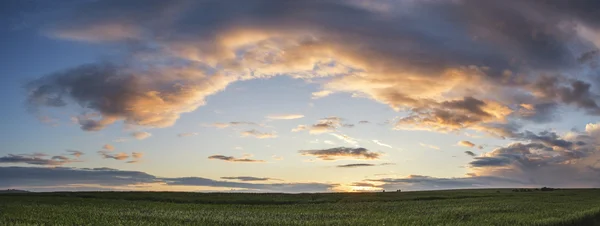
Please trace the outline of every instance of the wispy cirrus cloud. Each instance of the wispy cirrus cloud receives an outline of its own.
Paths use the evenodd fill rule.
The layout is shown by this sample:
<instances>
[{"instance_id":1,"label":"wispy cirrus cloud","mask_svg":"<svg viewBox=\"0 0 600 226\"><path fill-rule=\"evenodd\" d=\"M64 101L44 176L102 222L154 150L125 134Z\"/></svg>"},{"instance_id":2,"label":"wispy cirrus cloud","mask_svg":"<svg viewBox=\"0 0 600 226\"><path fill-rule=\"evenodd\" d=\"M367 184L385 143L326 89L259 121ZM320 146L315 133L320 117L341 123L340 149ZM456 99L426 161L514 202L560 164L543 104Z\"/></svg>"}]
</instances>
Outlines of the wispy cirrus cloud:
<instances>
[{"instance_id":1,"label":"wispy cirrus cloud","mask_svg":"<svg viewBox=\"0 0 600 226\"><path fill-rule=\"evenodd\" d=\"M373 142L374 143L380 146L391 148L393 148L392 146L381 142L378 140L372 140Z\"/></svg>"},{"instance_id":2,"label":"wispy cirrus cloud","mask_svg":"<svg viewBox=\"0 0 600 226\"><path fill-rule=\"evenodd\" d=\"M304 118L305 116L301 114L274 114L272 115L268 115L266 118L274 120L286 120L297 119Z\"/></svg>"},{"instance_id":3,"label":"wispy cirrus cloud","mask_svg":"<svg viewBox=\"0 0 600 226\"><path fill-rule=\"evenodd\" d=\"M394 163L389 163L373 164L361 163L357 163L355 164L350 164L338 165L335 167L342 168L354 168L365 167L378 166L395 165Z\"/></svg>"},{"instance_id":4,"label":"wispy cirrus cloud","mask_svg":"<svg viewBox=\"0 0 600 226\"><path fill-rule=\"evenodd\" d=\"M419 143L420 146L436 150L440 150L441 149L437 146L429 144L421 143Z\"/></svg>"},{"instance_id":5,"label":"wispy cirrus cloud","mask_svg":"<svg viewBox=\"0 0 600 226\"><path fill-rule=\"evenodd\" d=\"M242 137L254 137L259 139L276 138L277 136L277 134L273 132L262 132L255 130L247 130L249 131L245 131L241 132Z\"/></svg>"},{"instance_id":6,"label":"wispy cirrus cloud","mask_svg":"<svg viewBox=\"0 0 600 226\"><path fill-rule=\"evenodd\" d=\"M259 160L244 158L237 158L232 156L216 155L211 155L213 156L209 156L208 159L216 160L220 160L230 162L238 162L255 163L259 163L266 162L263 160Z\"/></svg>"},{"instance_id":7,"label":"wispy cirrus cloud","mask_svg":"<svg viewBox=\"0 0 600 226\"><path fill-rule=\"evenodd\" d=\"M230 180L248 181L273 181L273 180L277 181L281 181L281 179L270 178L266 177L261 177L243 176L239 176L235 177L221 177L221 179Z\"/></svg>"},{"instance_id":8,"label":"wispy cirrus cloud","mask_svg":"<svg viewBox=\"0 0 600 226\"><path fill-rule=\"evenodd\" d=\"M180 133L176 135L179 137L185 137L194 136L198 135L198 133L192 132L190 133Z\"/></svg>"},{"instance_id":9,"label":"wispy cirrus cloud","mask_svg":"<svg viewBox=\"0 0 600 226\"><path fill-rule=\"evenodd\" d=\"M214 123L210 125L208 125L209 127L224 128L240 126L255 126L259 127L263 126L259 124L258 123L242 121L234 121L225 123L218 122L220 123Z\"/></svg>"},{"instance_id":10,"label":"wispy cirrus cloud","mask_svg":"<svg viewBox=\"0 0 600 226\"><path fill-rule=\"evenodd\" d=\"M334 160L342 158L361 159L365 159L372 160L377 159L382 155L379 153L371 152L364 148L337 147L337 148L324 149L306 150L300 150L299 153L304 156L313 156L318 158L322 160Z\"/></svg>"}]
</instances>

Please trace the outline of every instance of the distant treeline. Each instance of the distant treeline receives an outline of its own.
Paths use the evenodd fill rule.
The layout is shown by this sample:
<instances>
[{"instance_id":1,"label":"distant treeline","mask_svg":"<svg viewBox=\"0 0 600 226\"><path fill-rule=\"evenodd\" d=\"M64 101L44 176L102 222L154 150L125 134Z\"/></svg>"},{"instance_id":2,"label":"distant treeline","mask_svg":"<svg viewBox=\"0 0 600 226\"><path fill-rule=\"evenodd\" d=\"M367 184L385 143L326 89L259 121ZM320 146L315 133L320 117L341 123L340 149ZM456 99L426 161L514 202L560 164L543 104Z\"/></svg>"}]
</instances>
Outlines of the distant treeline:
<instances>
[{"instance_id":1,"label":"distant treeline","mask_svg":"<svg viewBox=\"0 0 600 226\"><path fill-rule=\"evenodd\" d=\"M514 189L511 191L516 192L525 192L542 191L550 191L559 190L555 188L541 187L543 188L527 189L523 188L519 189Z\"/></svg>"}]
</instances>

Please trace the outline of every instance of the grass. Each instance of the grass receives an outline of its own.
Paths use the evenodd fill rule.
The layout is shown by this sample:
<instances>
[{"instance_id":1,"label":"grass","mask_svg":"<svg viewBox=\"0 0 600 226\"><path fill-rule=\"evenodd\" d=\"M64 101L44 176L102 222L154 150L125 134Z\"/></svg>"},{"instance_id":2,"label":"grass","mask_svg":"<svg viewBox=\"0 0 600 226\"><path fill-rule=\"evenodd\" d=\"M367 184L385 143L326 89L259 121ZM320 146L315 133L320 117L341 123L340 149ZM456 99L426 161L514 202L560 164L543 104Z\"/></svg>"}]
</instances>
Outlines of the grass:
<instances>
[{"instance_id":1,"label":"grass","mask_svg":"<svg viewBox=\"0 0 600 226\"><path fill-rule=\"evenodd\" d=\"M600 225L600 190L593 189L522 192L513 192L509 189L493 190L471 190L370 193L291 194L201 193L165 192L70 192L44 193L0 194L0 225L479 225Z\"/></svg>"}]
</instances>

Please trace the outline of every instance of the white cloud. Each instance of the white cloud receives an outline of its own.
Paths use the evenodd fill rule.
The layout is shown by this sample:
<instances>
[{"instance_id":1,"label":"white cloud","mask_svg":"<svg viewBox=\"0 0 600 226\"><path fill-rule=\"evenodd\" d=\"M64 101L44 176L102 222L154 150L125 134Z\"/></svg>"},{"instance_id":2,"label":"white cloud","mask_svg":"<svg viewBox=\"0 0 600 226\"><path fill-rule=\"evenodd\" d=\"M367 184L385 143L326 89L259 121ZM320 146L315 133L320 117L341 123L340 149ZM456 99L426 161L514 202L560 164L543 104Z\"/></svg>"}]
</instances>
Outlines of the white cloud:
<instances>
[{"instance_id":1,"label":"white cloud","mask_svg":"<svg viewBox=\"0 0 600 226\"><path fill-rule=\"evenodd\" d=\"M358 147L358 141L355 139L346 135L342 134L331 133L329 134L349 144L351 144Z\"/></svg>"},{"instance_id":2,"label":"white cloud","mask_svg":"<svg viewBox=\"0 0 600 226\"><path fill-rule=\"evenodd\" d=\"M420 146L432 149L439 150L441 149L437 146L429 144L419 143Z\"/></svg>"},{"instance_id":3,"label":"white cloud","mask_svg":"<svg viewBox=\"0 0 600 226\"><path fill-rule=\"evenodd\" d=\"M305 116L301 114L278 114L276 115L271 115L267 116L268 119L279 120L287 120L303 118Z\"/></svg>"},{"instance_id":4,"label":"white cloud","mask_svg":"<svg viewBox=\"0 0 600 226\"><path fill-rule=\"evenodd\" d=\"M391 145L385 144L381 142L378 140L372 140L375 144L386 147L391 148L393 148Z\"/></svg>"}]
</instances>

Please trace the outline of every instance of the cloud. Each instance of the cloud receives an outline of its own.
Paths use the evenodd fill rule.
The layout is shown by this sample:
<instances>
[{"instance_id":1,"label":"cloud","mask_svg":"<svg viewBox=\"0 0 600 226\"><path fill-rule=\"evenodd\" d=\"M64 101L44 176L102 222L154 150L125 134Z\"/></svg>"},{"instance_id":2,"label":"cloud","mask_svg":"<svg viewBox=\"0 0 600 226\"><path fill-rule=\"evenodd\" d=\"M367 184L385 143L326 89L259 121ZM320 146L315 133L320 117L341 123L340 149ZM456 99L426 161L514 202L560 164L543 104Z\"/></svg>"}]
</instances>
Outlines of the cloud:
<instances>
[{"instance_id":1,"label":"cloud","mask_svg":"<svg viewBox=\"0 0 600 226\"><path fill-rule=\"evenodd\" d=\"M331 133L329 134L349 144L356 146L358 146L358 142L357 139L350 137L349 136L344 134Z\"/></svg>"},{"instance_id":2,"label":"cloud","mask_svg":"<svg viewBox=\"0 0 600 226\"><path fill-rule=\"evenodd\" d=\"M276 120L288 120L295 119L304 118L305 116L301 114L278 114L276 115L269 115L265 118Z\"/></svg>"},{"instance_id":3,"label":"cloud","mask_svg":"<svg viewBox=\"0 0 600 226\"><path fill-rule=\"evenodd\" d=\"M13 154L9 154L6 156L0 157L0 164L23 164L40 165L55 166L59 166L75 162L79 162L79 160L71 159L65 156L60 155L49 157L49 159L47 155L39 153L33 154L21 154L17 155Z\"/></svg>"},{"instance_id":4,"label":"cloud","mask_svg":"<svg viewBox=\"0 0 600 226\"><path fill-rule=\"evenodd\" d=\"M151 136L152 134L149 133L144 131L136 131L138 132L134 132L130 134L133 137L139 140L142 140L147 138Z\"/></svg>"},{"instance_id":5,"label":"cloud","mask_svg":"<svg viewBox=\"0 0 600 226\"><path fill-rule=\"evenodd\" d=\"M277 136L278 135L274 133L262 132L255 130L247 130L249 131L244 131L241 133L243 137L246 137L251 136L259 139L276 138Z\"/></svg>"},{"instance_id":6,"label":"cloud","mask_svg":"<svg viewBox=\"0 0 600 226\"><path fill-rule=\"evenodd\" d=\"M420 143L419 144L420 146L436 150L440 150L441 149L437 146L428 144Z\"/></svg>"},{"instance_id":7,"label":"cloud","mask_svg":"<svg viewBox=\"0 0 600 226\"><path fill-rule=\"evenodd\" d=\"M182 137L195 136L199 134L194 132L192 133L181 133L177 134L178 137Z\"/></svg>"},{"instance_id":8,"label":"cloud","mask_svg":"<svg viewBox=\"0 0 600 226\"><path fill-rule=\"evenodd\" d=\"M377 187L387 190L395 190L400 189L404 191L427 190L434 190L480 188L503 188L526 187L531 187L536 185L527 182L503 177L483 176L464 177L452 178L440 178L418 175L409 175L408 177L402 178L392 178L370 179L366 180L367 183L375 182L379 184Z\"/></svg>"},{"instance_id":9,"label":"cloud","mask_svg":"<svg viewBox=\"0 0 600 226\"><path fill-rule=\"evenodd\" d=\"M235 121L232 122L224 123L214 123L209 126L219 128L225 128L237 126L262 126L258 124L253 122Z\"/></svg>"},{"instance_id":10,"label":"cloud","mask_svg":"<svg viewBox=\"0 0 600 226\"><path fill-rule=\"evenodd\" d=\"M393 148L391 145L385 144L381 142L378 140L371 140L376 144L384 147Z\"/></svg>"},{"instance_id":11,"label":"cloud","mask_svg":"<svg viewBox=\"0 0 600 226\"><path fill-rule=\"evenodd\" d=\"M292 129L291 131L294 132L302 131L307 129L309 128L305 125L298 125L297 127Z\"/></svg>"},{"instance_id":12,"label":"cloud","mask_svg":"<svg viewBox=\"0 0 600 226\"><path fill-rule=\"evenodd\" d=\"M84 153L80 151L76 150L65 150L71 155L76 157L74 158L78 158L82 156L80 155L84 155Z\"/></svg>"},{"instance_id":13,"label":"cloud","mask_svg":"<svg viewBox=\"0 0 600 226\"><path fill-rule=\"evenodd\" d=\"M89 188L93 190L103 190L112 188L118 190L135 190L137 185L144 184L162 184L161 190L169 190L174 188L170 186L190 186L190 190L196 190L197 186L229 190L234 188L257 192L289 192L293 193L306 192L331 192L337 184L313 183L253 183L220 181L199 177L176 177L168 178L155 176L144 172L136 171L129 171L106 168L96 168L92 169L84 168L77 168L55 167L50 168L34 167L0 167L0 188L12 188L16 187L34 191L79 190ZM146 191L149 187L140 187Z\"/></svg>"},{"instance_id":14,"label":"cloud","mask_svg":"<svg viewBox=\"0 0 600 226\"><path fill-rule=\"evenodd\" d=\"M362 167L377 166L374 164L367 164L362 163L358 164L352 164L338 165L335 167L344 168L353 168Z\"/></svg>"},{"instance_id":15,"label":"cloud","mask_svg":"<svg viewBox=\"0 0 600 226\"><path fill-rule=\"evenodd\" d=\"M279 179L270 178L264 177L259 177L243 176L239 176L237 177L221 177L221 179L230 180L250 181L264 181L277 180L281 180Z\"/></svg>"},{"instance_id":16,"label":"cloud","mask_svg":"<svg viewBox=\"0 0 600 226\"><path fill-rule=\"evenodd\" d=\"M327 90L322 90L324 91L313 92L312 95L312 99L317 99L322 98L328 96L334 92Z\"/></svg>"},{"instance_id":17,"label":"cloud","mask_svg":"<svg viewBox=\"0 0 600 226\"><path fill-rule=\"evenodd\" d=\"M206 104L206 98L225 89L232 82L286 76L311 82L318 78L321 91L314 94L316 98L331 93L347 93L359 98L367 98L388 106L404 115L395 124L395 129L414 129L447 132L470 129L493 133L499 128L524 120L539 123L556 119L558 109L575 108L592 115L600 115L600 108L595 100L597 89L596 84L585 82L593 79L583 62L593 61L596 54L598 18L591 12L596 3L573 3L569 1L549 5L538 1L511 1L501 4L493 0L473 1L400 1L387 4L386 11L346 1L248 1L234 6L214 0L187 3L134 1L125 5L110 1L92 1L63 8L57 18L49 17L45 33L52 37L78 41L88 41L101 46L126 46L117 59L65 69L30 82L25 86L28 92L27 101L33 108L79 106L97 115L93 117L82 117L78 122L83 130L96 131L122 120L127 125L150 127L167 127L173 125L181 114L193 111ZM318 123L306 128L315 133L335 131L331 125ZM263 8L275 9L268 12L248 10ZM149 34L171 34L159 38ZM405 21L419 21L423 23L400 23ZM432 13L440 16L434 18L426 17ZM197 21L212 21L208 25ZM576 77L569 74L583 74Z\"/></svg>"},{"instance_id":18,"label":"cloud","mask_svg":"<svg viewBox=\"0 0 600 226\"><path fill-rule=\"evenodd\" d=\"M363 167L378 166L395 165L394 163L389 163L373 164L360 163L356 164L350 164L338 165L335 167L344 168L354 168Z\"/></svg>"},{"instance_id":19,"label":"cloud","mask_svg":"<svg viewBox=\"0 0 600 226\"><path fill-rule=\"evenodd\" d=\"M125 162L128 163L139 163L144 155L144 153L138 152L132 152L131 156L132 160Z\"/></svg>"},{"instance_id":20,"label":"cloud","mask_svg":"<svg viewBox=\"0 0 600 226\"><path fill-rule=\"evenodd\" d=\"M357 122L360 124L368 124L371 122L364 120Z\"/></svg>"},{"instance_id":21,"label":"cloud","mask_svg":"<svg viewBox=\"0 0 600 226\"><path fill-rule=\"evenodd\" d=\"M274 155L272 156L273 160L280 161L284 159L282 156Z\"/></svg>"},{"instance_id":22,"label":"cloud","mask_svg":"<svg viewBox=\"0 0 600 226\"><path fill-rule=\"evenodd\" d=\"M129 158L129 156L128 154L123 152L114 154L110 154L108 151L102 150L103 151L98 151L98 155L99 153L103 158L108 159L120 160L124 160L128 158Z\"/></svg>"},{"instance_id":23,"label":"cloud","mask_svg":"<svg viewBox=\"0 0 600 226\"><path fill-rule=\"evenodd\" d=\"M114 146L113 146L109 144L106 144L102 146L102 149L106 150L111 151L115 150Z\"/></svg>"},{"instance_id":24,"label":"cloud","mask_svg":"<svg viewBox=\"0 0 600 226\"><path fill-rule=\"evenodd\" d=\"M321 119L315 124L309 126L303 125L298 125L296 128L292 129L292 132L296 132L304 130L308 130L310 134L318 134L332 132L336 131L337 128L341 127L345 127L350 128L354 126L353 124L345 124L341 122L345 120L339 117L334 116L328 117Z\"/></svg>"},{"instance_id":25,"label":"cloud","mask_svg":"<svg viewBox=\"0 0 600 226\"><path fill-rule=\"evenodd\" d=\"M263 160L257 160L245 158L236 158L232 156L216 155L211 155L213 156L209 156L208 159L219 160L221 160L231 162L248 162L253 163L262 162L266 162Z\"/></svg>"},{"instance_id":26,"label":"cloud","mask_svg":"<svg viewBox=\"0 0 600 226\"><path fill-rule=\"evenodd\" d=\"M306 156L314 156L322 160L335 160L339 158L367 159L371 160L379 158L381 154L372 152L364 148L356 148L340 147L335 148L325 149L307 150L303 150L299 151L300 154Z\"/></svg>"},{"instance_id":27,"label":"cloud","mask_svg":"<svg viewBox=\"0 0 600 226\"><path fill-rule=\"evenodd\" d=\"M465 151L465 155L466 154L470 156L474 156L473 157L477 155L471 151Z\"/></svg>"},{"instance_id":28,"label":"cloud","mask_svg":"<svg viewBox=\"0 0 600 226\"><path fill-rule=\"evenodd\" d=\"M471 147L471 148L477 145L475 145L475 144L469 141L463 140L464 141L460 141L459 140L458 145L466 147Z\"/></svg>"}]
</instances>

